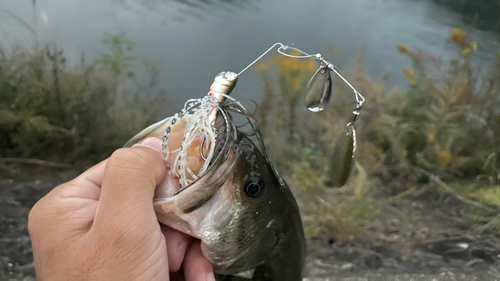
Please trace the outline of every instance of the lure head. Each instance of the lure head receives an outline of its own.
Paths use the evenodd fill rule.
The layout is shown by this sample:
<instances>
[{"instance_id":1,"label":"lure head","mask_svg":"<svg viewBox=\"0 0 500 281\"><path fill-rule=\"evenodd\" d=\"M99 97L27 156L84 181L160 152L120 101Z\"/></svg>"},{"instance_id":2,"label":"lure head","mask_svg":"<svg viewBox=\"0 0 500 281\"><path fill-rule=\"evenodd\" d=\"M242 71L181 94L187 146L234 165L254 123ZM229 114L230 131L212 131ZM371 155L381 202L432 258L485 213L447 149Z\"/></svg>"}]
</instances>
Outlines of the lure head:
<instances>
[{"instance_id":1,"label":"lure head","mask_svg":"<svg viewBox=\"0 0 500 281\"><path fill-rule=\"evenodd\" d=\"M237 83L238 77L236 73L229 71L223 71L216 76L210 88L209 95L216 98L217 102L221 102L226 99L225 95L229 95L232 91ZM218 110L215 108L210 111L209 118L211 124L214 124Z\"/></svg>"},{"instance_id":2,"label":"lure head","mask_svg":"<svg viewBox=\"0 0 500 281\"><path fill-rule=\"evenodd\" d=\"M210 92L221 93L228 95L229 95L234 88L236 84L238 79L238 75L236 73L229 71L223 71L216 76L213 83L210 88ZM221 101L223 100L218 100Z\"/></svg>"}]
</instances>

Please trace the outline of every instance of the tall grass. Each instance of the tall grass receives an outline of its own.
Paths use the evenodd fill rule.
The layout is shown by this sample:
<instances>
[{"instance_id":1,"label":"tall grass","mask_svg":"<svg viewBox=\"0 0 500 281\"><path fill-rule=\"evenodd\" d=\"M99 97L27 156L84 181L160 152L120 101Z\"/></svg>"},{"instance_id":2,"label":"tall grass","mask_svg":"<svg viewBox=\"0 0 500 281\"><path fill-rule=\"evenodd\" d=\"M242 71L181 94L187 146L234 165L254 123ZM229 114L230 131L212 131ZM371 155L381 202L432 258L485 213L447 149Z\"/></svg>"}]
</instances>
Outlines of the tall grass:
<instances>
[{"instance_id":1,"label":"tall grass","mask_svg":"<svg viewBox=\"0 0 500 281\"><path fill-rule=\"evenodd\" d=\"M1 157L33 158L75 164L81 167L85 167L107 157L115 149L121 146L129 137L157 119L160 107L165 105L166 97L165 92L157 88L156 79L159 73L157 67L149 59L143 59L142 66L136 63L139 59L131 55L133 43L123 33L116 35L107 35L103 42L110 47L108 52L103 54L94 62L86 63L84 57L77 67L70 69L66 68L66 60L62 51L48 45L38 52L30 52L20 46L0 49L0 153ZM135 71L141 71L149 83L145 86L138 84Z\"/></svg>"}]
</instances>

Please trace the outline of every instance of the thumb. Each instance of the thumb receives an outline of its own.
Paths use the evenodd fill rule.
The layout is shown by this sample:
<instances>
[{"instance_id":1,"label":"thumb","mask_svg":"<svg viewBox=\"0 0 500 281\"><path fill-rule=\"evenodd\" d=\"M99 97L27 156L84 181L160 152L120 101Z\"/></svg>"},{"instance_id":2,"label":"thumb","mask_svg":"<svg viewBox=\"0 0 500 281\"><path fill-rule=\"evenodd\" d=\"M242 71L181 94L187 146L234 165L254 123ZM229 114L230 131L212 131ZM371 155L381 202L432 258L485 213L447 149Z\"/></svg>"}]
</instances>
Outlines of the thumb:
<instances>
[{"instance_id":1,"label":"thumb","mask_svg":"<svg viewBox=\"0 0 500 281\"><path fill-rule=\"evenodd\" d=\"M96 213L95 223L98 225L116 228L117 224L120 226L127 225L143 225L146 221L151 220L157 227L157 222L153 206L154 191L157 185L162 181L166 174L166 168L161 151L161 140L156 138L149 138L130 148L122 148L115 151L108 160L104 173L101 189L101 194Z\"/></svg>"}]
</instances>

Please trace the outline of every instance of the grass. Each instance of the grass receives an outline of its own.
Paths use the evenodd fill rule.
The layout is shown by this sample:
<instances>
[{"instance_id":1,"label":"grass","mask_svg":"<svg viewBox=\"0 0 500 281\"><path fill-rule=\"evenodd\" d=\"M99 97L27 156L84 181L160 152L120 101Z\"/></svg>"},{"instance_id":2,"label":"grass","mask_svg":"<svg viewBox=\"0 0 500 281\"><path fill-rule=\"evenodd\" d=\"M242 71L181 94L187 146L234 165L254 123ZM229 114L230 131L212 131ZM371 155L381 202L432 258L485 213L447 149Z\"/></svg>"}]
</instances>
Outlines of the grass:
<instances>
[{"instance_id":1,"label":"grass","mask_svg":"<svg viewBox=\"0 0 500 281\"><path fill-rule=\"evenodd\" d=\"M305 87L317 67L313 60L296 60L277 55L254 66L264 84L264 96L259 105L258 117L267 145L278 168L286 177L300 204L307 234L314 237L322 227L334 231L338 240L369 236L366 225L383 207L413 192L414 187L428 186L444 193L453 192L487 207L470 206L469 213L478 223L477 231L500 232L499 208L500 204L500 139L500 53L485 74L472 61L478 47L471 34L460 29L452 29L448 40L456 44L457 55L453 60L443 61L420 50L412 50L403 45L395 46L395 55L407 56L412 67L402 70L409 83L403 87L386 88L387 77L375 80L364 71L364 46L355 61L345 68L344 74L366 98L357 126L357 147L352 174L346 185L340 188L326 188L327 171L340 159L332 159L334 142L342 132L356 104L352 93L342 81L334 80L334 95L326 110L319 113L308 112L303 105ZM159 70L151 60L136 58L130 54L135 45L122 34L105 36L103 42L110 50L88 64L83 59L78 67L67 69L63 52L47 46L39 51L31 52L19 46L0 49L0 156L70 163L81 170L108 156L134 134L164 116L167 94L155 85ZM328 60L340 65L342 50L327 43Z\"/></svg>"},{"instance_id":2,"label":"grass","mask_svg":"<svg viewBox=\"0 0 500 281\"><path fill-rule=\"evenodd\" d=\"M0 147L1 157L33 158L73 164L80 168L84 168L108 156L112 151L121 146L132 135L158 119L159 109L166 104L167 97L163 90L157 89L156 78L159 72L156 66L149 60L143 58L142 65L136 63L139 59L130 54L134 44L122 34L108 35L103 40L110 48L109 53L104 53L94 62L86 63L84 57L78 66L72 69L66 68L63 51L47 46L39 52L32 52L19 46L8 48L0 48ZM140 71L149 83L147 87L138 84L135 71ZM126 86L136 83L136 87Z\"/></svg>"}]
</instances>

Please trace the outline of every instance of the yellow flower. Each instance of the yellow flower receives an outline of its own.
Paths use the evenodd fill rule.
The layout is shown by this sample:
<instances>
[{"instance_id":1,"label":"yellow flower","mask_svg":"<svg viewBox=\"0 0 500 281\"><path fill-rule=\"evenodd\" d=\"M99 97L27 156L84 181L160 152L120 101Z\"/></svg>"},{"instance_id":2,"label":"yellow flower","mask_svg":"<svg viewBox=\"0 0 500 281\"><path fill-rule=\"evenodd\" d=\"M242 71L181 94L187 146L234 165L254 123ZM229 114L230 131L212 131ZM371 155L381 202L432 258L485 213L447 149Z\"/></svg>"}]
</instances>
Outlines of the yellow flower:
<instances>
[{"instance_id":1,"label":"yellow flower","mask_svg":"<svg viewBox=\"0 0 500 281\"><path fill-rule=\"evenodd\" d=\"M474 41L472 44L472 50L475 51L477 50L477 42Z\"/></svg>"},{"instance_id":2,"label":"yellow flower","mask_svg":"<svg viewBox=\"0 0 500 281\"><path fill-rule=\"evenodd\" d=\"M288 66L290 70L299 71L303 68L302 65L303 65L301 61L295 59L291 59L289 60L289 64Z\"/></svg>"},{"instance_id":3,"label":"yellow flower","mask_svg":"<svg viewBox=\"0 0 500 281\"><path fill-rule=\"evenodd\" d=\"M468 47L467 47L463 49L462 54L465 55L466 55L470 52L470 48Z\"/></svg>"},{"instance_id":4,"label":"yellow flower","mask_svg":"<svg viewBox=\"0 0 500 281\"><path fill-rule=\"evenodd\" d=\"M467 33L461 29L459 28L453 28L450 33L449 40L456 44L462 44L466 42L467 38Z\"/></svg>"},{"instance_id":5,"label":"yellow flower","mask_svg":"<svg viewBox=\"0 0 500 281\"><path fill-rule=\"evenodd\" d=\"M291 82L292 87L296 90L299 90L300 88L300 82L298 78L293 78Z\"/></svg>"},{"instance_id":6,"label":"yellow flower","mask_svg":"<svg viewBox=\"0 0 500 281\"><path fill-rule=\"evenodd\" d=\"M397 49L399 53L404 54L408 53L409 51L408 47L405 45L398 44L397 46L396 44L396 49Z\"/></svg>"},{"instance_id":7,"label":"yellow flower","mask_svg":"<svg viewBox=\"0 0 500 281\"><path fill-rule=\"evenodd\" d=\"M331 43L327 43L327 50L330 52L334 51L333 50L333 45Z\"/></svg>"},{"instance_id":8,"label":"yellow flower","mask_svg":"<svg viewBox=\"0 0 500 281\"><path fill-rule=\"evenodd\" d=\"M297 59L286 57L285 57L282 62L281 65L283 68L294 71L298 71L301 70L301 61ZM291 55L297 56L301 54L299 52L294 50L294 51L291 52Z\"/></svg>"},{"instance_id":9,"label":"yellow flower","mask_svg":"<svg viewBox=\"0 0 500 281\"><path fill-rule=\"evenodd\" d=\"M435 135L434 134L431 134L427 135L427 141L431 143L434 142L435 138Z\"/></svg>"},{"instance_id":10,"label":"yellow flower","mask_svg":"<svg viewBox=\"0 0 500 281\"><path fill-rule=\"evenodd\" d=\"M257 61L255 65L255 70L259 72L265 72L267 69L266 65L262 62L261 61Z\"/></svg>"},{"instance_id":11,"label":"yellow flower","mask_svg":"<svg viewBox=\"0 0 500 281\"><path fill-rule=\"evenodd\" d=\"M438 158L438 162L443 165L444 165L448 164L451 159L451 155L449 151L441 151L439 154Z\"/></svg>"},{"instance_id":12,"label":"yellow flower","mask_svg":"<svg viewBox=\"0 0 500 281\"><path fill-rule=\"evenodd\" d=\"M305 69L311 71L311 72L315 72L316 70L316 66L317 68L315 60L309 59L306 61L305 62Z\"/></svg>"},{"instance_id":13,"label":"yellow flower","mask_svg":"<svg viewBox=\"0 0 500 281\"><path fill-rule=\"evenodd\" d=\"M413 71L409 69L406 68L402 70L403 75L408 79L411 84L411 85L415 85L416 83L415 75Z\"/></svg>"},{"instance_id":14,"label":"yellow flower","mask_svg":"<svg viewBox=\"0 0 500 281\"><path fill-rule=\"evenodd\" d=\"M340 55L342 54L343 50L341 47L338 47L337 50L337 54Z\"/></svg>"},{"instance_id":15,"label":"yellow flower","mask_svg":"<svg viewBox=\"0 0 500 281\"><path fill-rule=\"evenodd\" d=\"M403 75L407 78L410 79L414 79L415 77L415 75L413 71L409 69L405 68L402 71Z\"/></svg>"}]
</instances>

